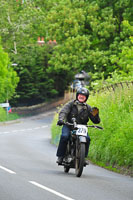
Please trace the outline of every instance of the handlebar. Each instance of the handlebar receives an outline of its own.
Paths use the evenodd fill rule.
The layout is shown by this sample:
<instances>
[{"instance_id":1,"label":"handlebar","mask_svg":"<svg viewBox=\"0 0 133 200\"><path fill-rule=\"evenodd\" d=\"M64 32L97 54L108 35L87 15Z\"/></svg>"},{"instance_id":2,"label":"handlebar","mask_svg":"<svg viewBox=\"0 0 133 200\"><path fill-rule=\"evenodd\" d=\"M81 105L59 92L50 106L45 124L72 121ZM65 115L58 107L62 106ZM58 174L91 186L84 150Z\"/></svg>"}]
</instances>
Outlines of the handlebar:
<instances>
[{"instance_id":1,"label":"handlebar","mask_svg":"<svg viewBox=\"0 0 133 200\"><path fill-rule=\"evenodd\" d=\"M73 123L65 122L64 125L73 126L75 129L77 124L76 122ZM93 125L84 125L87 127L95 128L99 129L103 129L104 128L99 126Z\"/></svg>"},{"instance_id":2,"label":"handlebar","mask_svg":"<svg viewBox=\"0 0 133 200\"><path fill-rule=\"evenodd\" d=\"M99 129L103 129L103 127L92 125L87 125L85 126L90 127Z\"/></svg>"}]
</instances>

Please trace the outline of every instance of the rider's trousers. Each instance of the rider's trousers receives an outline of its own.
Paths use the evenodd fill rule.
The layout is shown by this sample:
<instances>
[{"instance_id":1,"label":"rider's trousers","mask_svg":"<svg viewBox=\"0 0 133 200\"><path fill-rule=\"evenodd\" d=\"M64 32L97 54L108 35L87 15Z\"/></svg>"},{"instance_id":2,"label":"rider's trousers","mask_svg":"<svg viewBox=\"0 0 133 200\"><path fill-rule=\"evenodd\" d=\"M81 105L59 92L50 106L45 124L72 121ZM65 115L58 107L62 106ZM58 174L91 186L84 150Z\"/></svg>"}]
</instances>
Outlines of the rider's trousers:
<instances>
[{"instance_id":1,"label":"rider's trousers","mask_svg":"<svg viewBox=\"0 0 133 200\"><path fill-rule=\"evenodd\" d=\"M68 139L69 141L70 132L70 128L66 125L64 125L62 129L62 133L60 139L57 151L57 154L55 154L59 157L64 157L65 155L67 145ZM87 157L89 149L90 141L90 139L89 134L86 139L87 139L86 148L85 158L86 157Z\"/></svg>"}]
</instances>

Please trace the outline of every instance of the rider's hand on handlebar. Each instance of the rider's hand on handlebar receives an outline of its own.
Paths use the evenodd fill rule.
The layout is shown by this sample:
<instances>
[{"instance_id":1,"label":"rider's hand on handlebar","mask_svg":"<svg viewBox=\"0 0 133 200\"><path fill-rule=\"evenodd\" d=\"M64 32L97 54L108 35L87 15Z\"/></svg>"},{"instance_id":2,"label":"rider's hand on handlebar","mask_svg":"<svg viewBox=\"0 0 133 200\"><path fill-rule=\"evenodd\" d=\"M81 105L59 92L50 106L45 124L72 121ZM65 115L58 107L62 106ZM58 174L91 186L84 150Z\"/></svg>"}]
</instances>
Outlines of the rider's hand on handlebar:
<instances>
[{"instance_id":1,"label":"rider's hand on handlebar","mask_svg":"<svg viewBox=\"0 0 133 200\"><path fill-rule=\"evenodd\" d=\"M57 125L61 126L64 125L64 121L62 120L58 120Z\"/></svg>"},{"instance_id":2,"label":"rider's hand on handlebar","mask_svg":"<svg viewBox=\"0 0 133 200\"><path fill-rule=\"evenodd\" d=\"M95 116L98 114L99 114L99 109L97 107L93 107L91 113L94 117Z\"/></svg>"}]
</instances>

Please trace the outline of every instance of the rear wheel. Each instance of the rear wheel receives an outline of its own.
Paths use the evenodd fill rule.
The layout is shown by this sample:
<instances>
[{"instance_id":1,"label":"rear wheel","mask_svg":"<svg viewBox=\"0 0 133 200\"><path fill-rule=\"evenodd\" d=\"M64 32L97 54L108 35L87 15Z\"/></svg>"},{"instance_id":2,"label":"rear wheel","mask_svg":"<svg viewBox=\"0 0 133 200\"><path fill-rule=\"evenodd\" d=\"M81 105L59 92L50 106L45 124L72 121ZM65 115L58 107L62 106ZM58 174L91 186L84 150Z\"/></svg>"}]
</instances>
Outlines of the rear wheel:
<instances>
[{"instance_id":1,"label":"rear wheel","mask_svg":"<svg viewBox=\"0 0 133 200\"><path fill-rule=\"evenodd\" d=\"M83 169L85 160L85 143L81 143L77 145L76 152L76 163L75 161L76 175L78 177L80 177L82 174Z\"/></svg>"}]
</instances>

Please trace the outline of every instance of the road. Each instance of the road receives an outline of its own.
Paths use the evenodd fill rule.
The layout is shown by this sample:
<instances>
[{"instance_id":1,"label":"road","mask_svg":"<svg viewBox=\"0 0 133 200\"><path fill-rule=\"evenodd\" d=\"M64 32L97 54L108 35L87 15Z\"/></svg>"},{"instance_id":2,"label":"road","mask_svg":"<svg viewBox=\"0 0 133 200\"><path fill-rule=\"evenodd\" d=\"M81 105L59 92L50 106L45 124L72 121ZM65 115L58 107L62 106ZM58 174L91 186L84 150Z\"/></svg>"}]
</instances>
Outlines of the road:
<instances>
[{"instance_id":1,"label":"road","mask_svg":"<svg viewBox=\"0 0 133 200\"><path fill-rule=\"evenodd\" d=\"M67 175L63 171L63 167L56 164L56 147L50 143L51 139L50 131L51 127L51 123L53 118L53 113L47 113L40 116L26 118L17 123L2 125L0 125L0 200L59 200L63 199L70 200L133 200L133 179L127 176L121 175L104 169L91 164L85 168L84 167L83 175L79 178L76 177L73 168Z\"/></svg>"}]
</instances>

